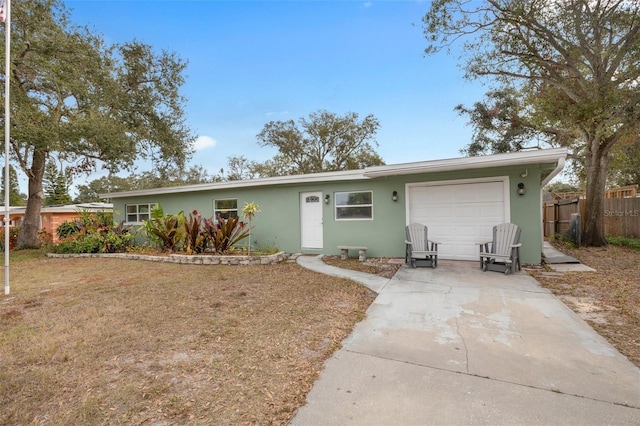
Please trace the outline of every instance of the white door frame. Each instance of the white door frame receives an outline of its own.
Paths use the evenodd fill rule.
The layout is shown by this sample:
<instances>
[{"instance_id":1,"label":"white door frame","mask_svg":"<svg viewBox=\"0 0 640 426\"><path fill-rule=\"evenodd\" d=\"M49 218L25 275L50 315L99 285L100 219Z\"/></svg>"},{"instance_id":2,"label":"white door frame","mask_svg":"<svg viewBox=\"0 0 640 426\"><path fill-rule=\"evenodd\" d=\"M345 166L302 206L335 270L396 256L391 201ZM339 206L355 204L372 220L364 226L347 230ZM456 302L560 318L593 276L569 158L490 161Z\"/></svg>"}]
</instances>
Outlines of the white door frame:
<instances>
[{"instance_id":1,"label":"white door frame","mask_svg":"<svg viewBox=\"0 0 640 426\"><path fill-rule=\"evenodd\" d=\"M461 179L441 181L417 182L405 184L405 194L407 194L405 201L406 225L409 225L410 219L411 221L409 208L410 206L410 188L414 187L433 186L441 186L445 185L493 182L503 182L504 208L504 216L505 222L510 222L510 205L509 176L499 176L497 177L476 178L466 179Z\"/></svg>"},{"instance_id":2,"label":"white door frame","mask_svg":"<svg viewBox=\"0 0 640 426\"><path fill-rule=\"evenodd\" d=\"M406 224L410 223L412 216L411 206L413 201L424 200L420 197L416 200L411 197L417 191L429 191L429 188L436 188L440 187L444 189L451 188L451 193L455 193L459 190L454 187L464 190L466 186L470 189L475 185L490 184L494 189L502 192L502 208L494 211L496 220L499 214L501 221L510 222L510 211L509 176L504 176L428 182L418 182L406 184L405 188L406 200ZM440 220L433 223L434 231L430 232L431 238L442 243L440 256L444 259L472 260L476 257L473 248L475 243L491 238L490 229L478 216L478 221L474 224L475 242L469 239L467 235L463 235L460 240L453 236L458 233L454 228L448 229ZM459 201L461 206L466 205L465 199L450 198L449 205L454 205ZM465 228L469 228L469 224L463 224L459 221L453 222ZM479 223L484 223L481 229ZM482 196L478 200L483 200ZM479 233L488 235L478 235Z\"/></svg>"},{"instance_id":3,"label":"white door frame","mask_svg":"<svg viewBox=\"0 0 640 426\"><path fill-rule=\"evenodd\" d=\"M300 204L301 248L319 250L323 249L323 206L322 191L309 191L300 193Z\"/></svg>"}]
</instances>

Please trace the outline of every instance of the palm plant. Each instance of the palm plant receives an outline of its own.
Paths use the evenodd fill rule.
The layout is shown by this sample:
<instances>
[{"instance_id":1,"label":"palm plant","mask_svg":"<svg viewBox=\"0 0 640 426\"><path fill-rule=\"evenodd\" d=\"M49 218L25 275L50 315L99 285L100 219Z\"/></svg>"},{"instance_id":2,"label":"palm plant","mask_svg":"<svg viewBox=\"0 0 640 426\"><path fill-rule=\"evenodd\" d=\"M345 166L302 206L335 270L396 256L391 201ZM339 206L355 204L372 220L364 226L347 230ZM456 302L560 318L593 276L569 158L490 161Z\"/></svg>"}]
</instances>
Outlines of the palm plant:
<instances>
[{"instance_id":1,"label":"palm plant","mask_svg":"<svg viewBox=\"0 0 640 426\"><path fill-rule=\"evenodd\" d=\"M251 227L252 220L255 215L261 211L258 205L254 201L249 203L245 203L242 211L243 217L247 218L249 222L249 245L248 254L251 255L251 233L252 225Z\"/></svg>"}]
</instances>

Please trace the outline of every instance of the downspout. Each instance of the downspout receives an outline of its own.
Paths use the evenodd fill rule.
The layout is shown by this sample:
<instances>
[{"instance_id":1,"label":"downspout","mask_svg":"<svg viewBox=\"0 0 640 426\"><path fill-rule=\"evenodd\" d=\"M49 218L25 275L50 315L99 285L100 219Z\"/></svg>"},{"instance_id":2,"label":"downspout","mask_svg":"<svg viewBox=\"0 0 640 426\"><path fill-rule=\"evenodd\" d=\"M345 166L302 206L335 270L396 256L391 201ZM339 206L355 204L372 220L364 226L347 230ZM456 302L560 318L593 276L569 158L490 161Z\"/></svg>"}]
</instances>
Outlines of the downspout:
<instances>
[{"instance_id":1,"label":"downspout","mask_svg":"<svg viewBox=\"0 0 640 426\"><path fill-rule=\"evenodd\" d=\"M543 195L543 188L556 176L561 172L564 167L566 160L566 153L559 158L556 166L552 172L548 175L541 181L540 198L541 218L544 218L544 214ZM544 247L544 229L547 223L543 223L541 229L541 247Z\"/></svg>"},{"instance_id":2,"label":"downspout","mask_svg":"<svg viewBox=\"0 0 640 426\"><path fill-rule=\"evenodd\" d=\"M557 176L564 167L566 158L566 155L559 158L557 164L556 168L546 177L541 181L541 195L542 193L542 187L546 186L555 176Z\"/></svg>"}]
</instances>

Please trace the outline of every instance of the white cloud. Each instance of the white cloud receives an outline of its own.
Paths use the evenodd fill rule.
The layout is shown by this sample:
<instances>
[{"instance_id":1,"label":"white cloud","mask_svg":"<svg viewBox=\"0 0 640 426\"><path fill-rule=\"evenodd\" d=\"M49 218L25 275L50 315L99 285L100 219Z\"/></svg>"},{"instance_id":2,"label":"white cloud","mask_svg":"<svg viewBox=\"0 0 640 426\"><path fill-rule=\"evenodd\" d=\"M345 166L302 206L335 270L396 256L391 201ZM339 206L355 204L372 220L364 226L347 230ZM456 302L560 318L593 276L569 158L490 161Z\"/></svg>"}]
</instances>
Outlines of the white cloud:
<instances>
[{"instance_id":1,"label":"white cloud","mask_svg":"<svg viewBox=\"0 0 640 426\"><path fill-rule=\"evenodd\" d=\"M287 110L283 111L277 112L274 111L268 112L267 111L266 116L281 116L286 115L290 112Z\"/></svg>"},{"instance_id":2,"label":"white cloud","mask_svg":"<svg viewBox=\"0 0 640 426\"><path fill-rule=\"evenodd\" d=\"M203 150L212 147L216 146L217 142L216 140L208 136L200 136L198 137L197 137L194 143L194 149L197 151Z\"/></svg>"}]
</instances>

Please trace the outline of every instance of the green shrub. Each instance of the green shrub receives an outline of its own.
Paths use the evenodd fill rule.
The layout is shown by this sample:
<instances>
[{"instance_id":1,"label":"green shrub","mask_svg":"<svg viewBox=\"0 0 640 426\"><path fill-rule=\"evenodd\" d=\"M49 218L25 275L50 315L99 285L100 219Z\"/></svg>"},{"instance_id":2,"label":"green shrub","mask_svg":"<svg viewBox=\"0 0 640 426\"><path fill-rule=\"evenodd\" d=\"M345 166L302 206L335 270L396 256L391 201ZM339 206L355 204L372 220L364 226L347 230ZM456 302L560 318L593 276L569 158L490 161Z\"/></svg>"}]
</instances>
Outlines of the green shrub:
<instances>
[{"instance_id":1,"label":"green shrub","mask_svg":"<svg viewBox=\"0 0 640 426\"><path fill-rule=\"evenodd\" d=\"M619 246L632 248L633 249L640 250L640 239L632 238L621 236L607 236L606 239L608 244Z\"/></svg>"},{"instance_id":2,"label":"green shrub","mask_svg":"<svg viewBox=\"0 0 640 426\"><path fill-rule=\"evenodd\" d=\"M56 233L59 239L63 239L79 232L80 228L76 222L70 222L66 221L59 225L56 229Z\"/></svg>"},{"instance_id":3,"label":"green shrub","mask_svg":"<svg viewBox=\"0 0 640 426\"><path fill-rule=\"evenodd\" d=\"M101 230L97 232L81 233L67 237L59 241L57 245L53 246L54 253L118 253L127 252L129 247L133 245L135 236L127 232L119 232L114 229Z\"/></svg>"},{"instance_id":4,"label":"green shrub","mask_svg":"<svg viewBox=\"0 0 640 426\"><path fill-rule=\"evenodd\" d=\"M184 225L185 221L183 212L173 215L169 214L165 216L164 212L161 206L157 202L151 213L151 219L144 221L146 234L148 238L162 250L172 251L176 251L184 241L186 235L186 231Z\"/></svg>"},{"instance_id":5,"label":"green shrub","mask_svg":"<svg viewBox=\"0 0 640 426\"><path fill-rule=\"evenodd\" d=\"M79 253L110 253L125 252L134 244L135 238L135 234L131 233L129 228L124 227L123 222L116 226L110 219L110 215L82 212L80 219L72 223L66 222L60 225L56 231L60 238L58 244L52 246L53 253L62 253L66 254Z\"/></svg>"}]
</instances>

